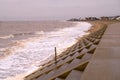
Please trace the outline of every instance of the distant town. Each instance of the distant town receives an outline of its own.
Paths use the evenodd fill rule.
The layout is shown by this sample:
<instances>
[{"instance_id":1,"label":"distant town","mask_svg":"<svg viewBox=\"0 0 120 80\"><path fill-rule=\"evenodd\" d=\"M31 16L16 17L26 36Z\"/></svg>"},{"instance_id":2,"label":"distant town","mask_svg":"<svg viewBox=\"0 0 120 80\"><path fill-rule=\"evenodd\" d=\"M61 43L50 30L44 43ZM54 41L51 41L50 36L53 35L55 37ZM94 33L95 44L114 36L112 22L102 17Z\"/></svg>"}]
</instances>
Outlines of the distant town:
<instances>
[{"instance_id":1,"label":"distant town","mask_svg":"<svg viewBox=\"0 0 120 80\"><path fill-rule=\"evenodd\" d=\"M101 20L120 20L120 16L104 16L100 17L91 17L79 18L74 18L67 20L70 21L88 21Z\"/></svg>"}]
</instances>

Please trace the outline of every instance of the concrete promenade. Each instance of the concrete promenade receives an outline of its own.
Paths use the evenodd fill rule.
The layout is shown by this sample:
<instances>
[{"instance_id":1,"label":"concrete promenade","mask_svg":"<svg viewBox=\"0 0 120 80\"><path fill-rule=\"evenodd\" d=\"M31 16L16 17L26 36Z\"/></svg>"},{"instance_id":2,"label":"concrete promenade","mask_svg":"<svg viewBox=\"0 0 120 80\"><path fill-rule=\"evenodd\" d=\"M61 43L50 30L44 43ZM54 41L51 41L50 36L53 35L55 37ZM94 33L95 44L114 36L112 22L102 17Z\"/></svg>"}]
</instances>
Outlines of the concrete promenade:
<instances>
[{"instance_id":1,"label":"concrete promenade","mask_svg":"<svg viewBox=\"0 0 120 80\"><path fill-rule=\"evenodd\" d=\"M82 76L81 79L82 80L120 80L120 23L114 23L116 24L112 24L108 26L99 44L92 57Z\"/></svg>"}]
</instances>

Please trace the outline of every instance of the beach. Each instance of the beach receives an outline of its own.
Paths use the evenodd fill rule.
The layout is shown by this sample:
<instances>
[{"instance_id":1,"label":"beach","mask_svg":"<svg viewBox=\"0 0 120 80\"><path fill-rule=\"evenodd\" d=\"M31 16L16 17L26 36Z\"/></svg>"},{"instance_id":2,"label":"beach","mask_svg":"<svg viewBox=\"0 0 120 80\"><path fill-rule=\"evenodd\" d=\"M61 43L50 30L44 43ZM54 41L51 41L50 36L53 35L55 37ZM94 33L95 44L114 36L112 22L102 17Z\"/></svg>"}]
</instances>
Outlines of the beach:
<instances>
[{"instance_id":1,"label":"beach","mask_svg":"<svg viewBox=\"0 0 120 80\"><path fill-rule=\"evenodd\" d=\"M23 25L23 22L19 23L13 22L7 22L7 24L3 22L4 23L0 23L1 32L0 33L0 43L1 41L0 47L1 45L0 53L1 57L0 64L0 79L3 80L14 80L15 77L21 75L25 74L23 75L25 76L31 73L35 70L37 69L43 64L53 59L54 57L54 47L57 47L57 51L58 55L59 55L69 47L73 45L78 41L76 40L84 35L90 34L87 32L90 28L92 26L90 23L84 22L69 22L62 21L58 22L44 22L38 23L40 22L33 22L35 23L28 22L25 26L25 22ZM41 28L40 26L41 24ZM22 80L21 78L20 80Z\"/></svg>"}]
</instances>

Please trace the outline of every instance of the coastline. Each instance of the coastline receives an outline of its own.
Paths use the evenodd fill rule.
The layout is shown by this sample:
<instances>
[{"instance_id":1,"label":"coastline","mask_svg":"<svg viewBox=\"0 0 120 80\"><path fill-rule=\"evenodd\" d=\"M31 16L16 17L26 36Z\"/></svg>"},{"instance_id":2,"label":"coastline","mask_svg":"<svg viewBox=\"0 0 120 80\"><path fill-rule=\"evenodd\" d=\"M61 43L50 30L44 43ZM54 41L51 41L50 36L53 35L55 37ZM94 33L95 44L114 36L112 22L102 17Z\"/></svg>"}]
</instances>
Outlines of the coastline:
<instances>
[{"instance_id":1,"label":"coastline","mask_svg":"<svg viewBox=\"0 0 120 80\"><path fill-rule=\"evenodd\" d=\"M71 50L74 50L75 47L79 44L81 39L83 38L81 37L77 39L77 42L71 46L67 48L65 51L62 52L61 54L57 56L57 61L59 59L62 57L70 53ZM93 24L91 23L92 27L88 31L85 32L90 33L90 34L100 29L100 27L104 27L104 25L103 24L100 24L98 25L98 23ZM48 62L39 67L41 67L25 77L27 77L30 76L31 74L34 74L35 72L42 70L45 67L51 64L56 62L54 61L54 57L53 60L51 60ZM84 35L83 37L88 36L89 34L88 35ZM100 26L98 27L98 26ZM89 23L89 22L88 22ZM97 25L96 24L97 24Z\"/></svg>"},{"instance_id":2,"label":"coastline","mask_svg":"<svg viewBox=\"0 0 120 80\"><path fill-rule=\"evenodd\" d=\"M87 32L94 33L95 31L99 30L101 27L104 27L104 25L106 25L106 24L103 23L100 23L99 22L97 23L97 22L90 22L94 26L89 30ZM75 44L67 48L66 50L62 52L62 54L58 56L58 58L61 58L62 56L67 55L70 52L70 50L74 49L75 46L78 44L81 38L79 38L77 39L78 41ZM48 62L47 62L44 64L40 66L39 66L41 68L37 69L34 72L31 72L31 73L34 73L42 69L46 66L52 63L54 63L54 59ZM22 79L19 79L20 78L23 76L24 77L25 74L20 74L20 75L16 76L16 79L13 78L9 78L5 80L15 80L18 79L18 80L22 80ZM26 77L29 76L30 74L29 74ZM108 23L107 25L109 25ZM84 35L83 37L85 37ZM86 35L87 36L87 35ZM54 58L54 57L53 57ZM19 78L18 78L19 77Z\"/></svg>"},{"instance_id":3,"label":"coastline","mask_svg":"<svg viewBox=\"0 0 120 80\"><path fill-rule=\"evenodd\" d=\"M98 31L101 28L105 26L108 26L109 24L116 23L116 22L109 22L109 21L104 22L104 21L103 22L101 21L101 22L97 22L97 21L94 22L94 21L88 22L91 23L93 26L90 30L87 31L90 32L90 34L94 33L94 32ZM72 45L72 46L67 48L67 50L63 52L61 55L58 56L57 58L61 58L63 56L67 55L68 53L70 53L70 50L74 49L75 46L77 46L78 43L79 43L79 42L82 38L79 38L78 41L76 42L76 44ZM45 67L51 64L54 63L54 60L51 61L45 64L43 66L31 74L25 77L26 78L26 77L30 77L30 75L37 73L37 71L39 71L42 70ZM84 38L85 36L83 36ZM37 74L36 74L37 75ZM32 76L31 77L32 77Z\"/></svg>"}]
</instances>

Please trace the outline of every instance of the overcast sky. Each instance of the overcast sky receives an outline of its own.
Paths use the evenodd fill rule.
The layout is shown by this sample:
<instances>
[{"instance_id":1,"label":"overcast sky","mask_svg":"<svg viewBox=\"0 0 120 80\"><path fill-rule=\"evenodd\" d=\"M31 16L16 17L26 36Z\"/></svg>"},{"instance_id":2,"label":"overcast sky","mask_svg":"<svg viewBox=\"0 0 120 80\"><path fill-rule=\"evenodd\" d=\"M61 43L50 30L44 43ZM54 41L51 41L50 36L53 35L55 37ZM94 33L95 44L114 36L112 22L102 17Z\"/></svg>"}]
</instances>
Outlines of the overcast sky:
<instances>
[{"instance_id":1,"label":"overcast sky","mask_svg":"<svg viewBox=\"0 0 120 80\"><path fill-rule=\"evenodd\" d=\"M120 0L0 0L0 20L52 20L63 19L68 19L74 17L78 17L95 16L104 16L108 15L109 16L120 15Z\"/></svg>"}]
</instances>

